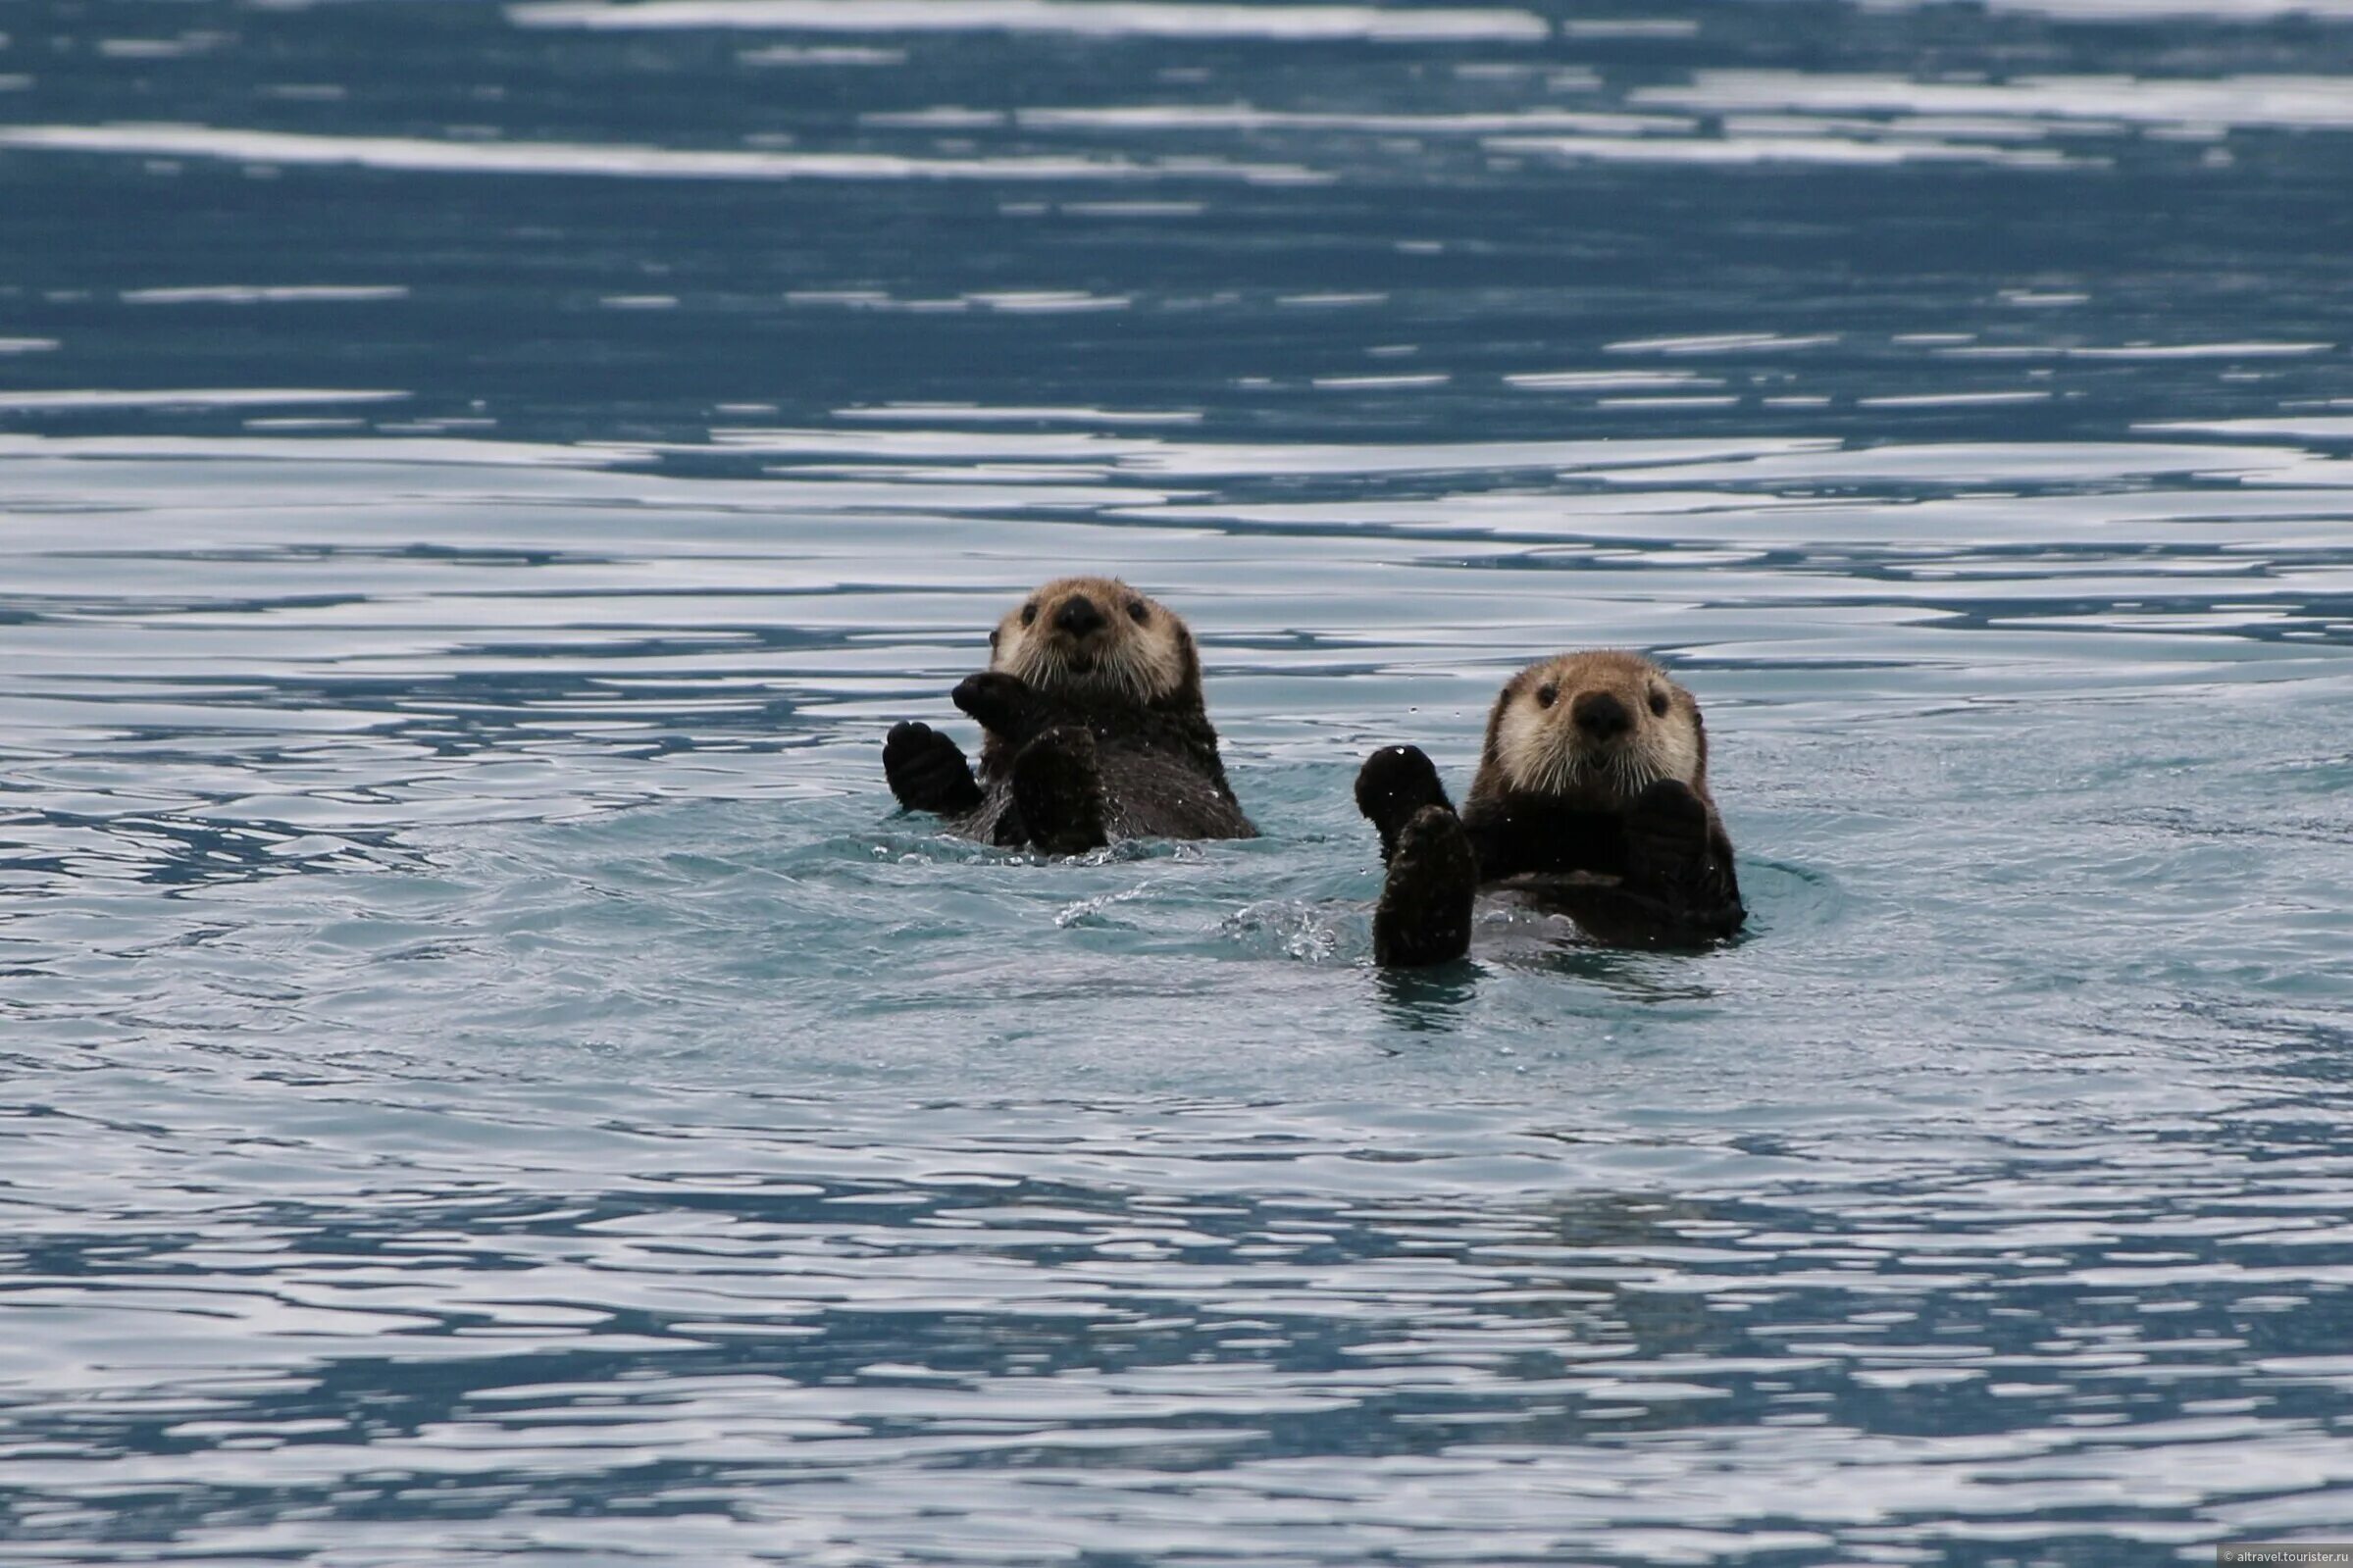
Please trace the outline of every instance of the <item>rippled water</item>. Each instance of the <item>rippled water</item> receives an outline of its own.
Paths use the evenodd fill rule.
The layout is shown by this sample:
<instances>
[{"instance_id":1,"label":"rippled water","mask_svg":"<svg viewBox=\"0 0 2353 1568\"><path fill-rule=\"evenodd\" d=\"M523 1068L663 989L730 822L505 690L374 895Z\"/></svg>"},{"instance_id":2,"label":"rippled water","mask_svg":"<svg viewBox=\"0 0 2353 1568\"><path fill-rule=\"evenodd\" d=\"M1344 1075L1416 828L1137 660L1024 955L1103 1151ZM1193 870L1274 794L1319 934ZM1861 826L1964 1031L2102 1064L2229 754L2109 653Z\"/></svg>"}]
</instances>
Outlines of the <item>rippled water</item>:
<instances>
[{"instance_id":1,"label":"rippled water","mask_svg":"<svg viewBox=\"0 0 2353 1568\"><path fill-rule=\"evenodd\" d=\"M2353 1534L2353 7L2128 3L1370 6L944 0L69 5L0 5L0 1556L14 1562L1199 1564L2200 1561L2218 1541ZM1488 696L1527 657L1596 642L1654 650L1703 698L1754 927L1703 957L1616 953L1497 915L1474 972L1395 978L1368 964L1376 854L1348 790L1367 747L1411 738L1466 779ZM877 742L901 716L967 729L944 697L1023 587L1062 570L1116 570L1193 619L1238 793L1267 836L1043 864L952 842L890 809Z\"/></svg>"}]
</instances>

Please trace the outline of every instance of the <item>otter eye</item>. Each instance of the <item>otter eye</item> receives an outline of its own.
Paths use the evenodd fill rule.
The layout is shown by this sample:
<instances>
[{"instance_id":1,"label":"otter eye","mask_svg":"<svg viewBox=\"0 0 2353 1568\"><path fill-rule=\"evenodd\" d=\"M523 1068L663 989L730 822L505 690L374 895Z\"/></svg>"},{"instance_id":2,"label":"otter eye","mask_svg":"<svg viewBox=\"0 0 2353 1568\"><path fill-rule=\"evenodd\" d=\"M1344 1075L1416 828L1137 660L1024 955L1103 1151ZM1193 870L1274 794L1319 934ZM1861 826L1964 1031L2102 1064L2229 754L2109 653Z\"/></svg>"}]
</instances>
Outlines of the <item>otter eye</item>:
<instances>
[{"instance_id":1,"label":"otter eye","mask_svg":"<svg viewBox=\"0 0 2353 1568\"><path fill-rule=\"evenodd\" d=\"M1024 604L1021 613L1021 622L1024 628L1035 624L1039 611L1039 606L1034 600Z\"/></svg>"},{"instance_id":2,"label":"otter eye","mask_svg":"<svg viewBox=\"0 0 2353 1568\"><path fill-rule=\"evenodd\" d=\"M1144 624L1149 620L1150 610L1145 601L1139 598L1128 601L1125 611L1133 621L1139 624Z\"/></svg>"},{"instance_id":3,"label":"otter eye","mask_svg":"<svg viewBox=\"0 0 2353 1568\"><path fill-rule=\"evenodd\" d=\"M1534 694L1538 707L1548 709L1554 705L1558 697L1558 687L1553 683L1547 683L1539 687Z\"/></svg>"},{"instance_id":4,"label":"otter eye","mask_svg":"<svg viewBox=\"0 0 2353 1568\"><path fill-rule=\"evenodd\" d=\"M1666 691L1654 687L1649 696L1649 707L1654 716L1662 716L1668 711L1669 701Z\"/></svg>"}]
</instances>

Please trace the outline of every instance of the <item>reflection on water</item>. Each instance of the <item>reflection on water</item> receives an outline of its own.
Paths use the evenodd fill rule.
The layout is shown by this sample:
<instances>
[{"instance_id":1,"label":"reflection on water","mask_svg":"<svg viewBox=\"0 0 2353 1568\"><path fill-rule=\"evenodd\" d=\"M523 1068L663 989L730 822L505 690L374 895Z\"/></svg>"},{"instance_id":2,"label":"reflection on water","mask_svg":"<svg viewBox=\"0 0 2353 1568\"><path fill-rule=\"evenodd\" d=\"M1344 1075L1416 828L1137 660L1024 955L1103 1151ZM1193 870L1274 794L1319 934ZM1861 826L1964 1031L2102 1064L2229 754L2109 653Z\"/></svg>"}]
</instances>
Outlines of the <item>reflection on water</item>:
<instances>
[{"instance_id":1,"label":"reflection on water","mask_svg":"<svg viewBox=\"0 0 2353 1568\"><path fill-rule=\"evenodd\" d=\"M0 1045L13 1079L0 1144L0 1543L15 1561L1353 1562L2132 1562L2353 1530L2345 1016L2353 1000L2353 368L2344 324L2353 14L2340 5L1632 8L741 0L238 7L127 3L0 16ZM1377 855L1348 797L1363 750L1409 738L1465 782L1492 691L1534 652L1599 642L1653 649L1703 698L1755 928L1705 957L1605 951L1503 910L1462 971L1384 977L1367 964ZM889 809L877 742L901 716L968 730L944 697L1023 588L1064 569L1116 569L1193 620L1237 789L1267 836L1046 863L950 840Z\"/></svg>"}]
</instances>

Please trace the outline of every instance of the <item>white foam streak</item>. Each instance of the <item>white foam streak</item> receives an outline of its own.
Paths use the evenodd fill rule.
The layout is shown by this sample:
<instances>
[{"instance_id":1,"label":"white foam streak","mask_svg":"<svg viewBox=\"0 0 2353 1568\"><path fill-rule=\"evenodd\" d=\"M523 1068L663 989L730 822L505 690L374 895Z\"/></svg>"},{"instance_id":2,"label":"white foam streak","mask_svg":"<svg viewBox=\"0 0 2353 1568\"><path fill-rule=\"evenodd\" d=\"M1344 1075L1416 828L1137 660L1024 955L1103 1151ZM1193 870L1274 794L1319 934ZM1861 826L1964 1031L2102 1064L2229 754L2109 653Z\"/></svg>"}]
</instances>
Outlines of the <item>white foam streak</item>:
<instances>
[{"instance_id":1,"label":"white foam streak","mask_svg":"<svg viewBox=\"0 0 2353 1568\"><path fill-rule=\"evenodd\" d=\"M1192 443L1144 436L1074 432L779 429L722 429L711 431L713 444L733 450L812 456L840 455L917 462L1025 460L1072 461L1108 465L1117 473L1189 478L1313 474L1326 475L1505 471L1516 469L1607 471L1629 466L1743 461L1827 450L1838 446L1836 439L1806 437L1608 439L1371 445L1333 443ZM639 450L697 450L649 446Z\"/></svg>"},{"instance_id":2,"label":"white foam streak","mask_svg":"<svg viewBox=\"0 0 2353 1568\"><path fill-rule=\"evenodd\" d=\"M2113 121L2135 125L2202 125L2353 129L2353 81L2338 76L2244 76L2211 81L2089 76L2027 76L2005 82L1919 82L1893 76L1726 70L1700 72L1689 84L1640 88L1628 96L1630 103L1713 114L1781 110L1809 113L1858 112L1932 116L2011 117L2031 116L2064 121Z\"/></svg>"},{"instance_id":3,"label":"white foam streak","mask_svg":"<svg viewBox=\"0 0 2353 1568\"><path fill-rule=\"evenodd\" d=\"M2276 342L2246 341L2169 344L2080 345L2021 344L1938 346L1932 350L1940 358L1978 360L2110 360L2114 361L2234 360L2253 358L2292 358L2327 352L2336 345L2325 342Z\"/></svg>"},{"instance_id":4,"label":"white foam streak","mask_svg":"<svg viewBox=\"0 0 2353 1568\"><path fill-rule=\"evenodd\" d=\"M2235 342L2164 345L2129 345L2107 347L2072 347L2064 350L2066 357L2085 359L2151 360L2177 359L2224 359L2296 357L2328 351L2334 344L2320 342Z\"/></svg>"},{"instance_id":5,"label":"white foam streak","mask_svg":"<svg viewBox=\"0 0 2353 1568\"><path fill-rule=\"evenodd\" d=\"M1772 352L1822 346L1838 341L1838 333L1790 335L1767 332L1744 332L1662 337L1622 340L1604 345L1607 353L1701 354Z\"/></svg>"},{"instance_id":6,"label":"white foam streak","mask_svg":"<svg viewBox=\"0 0 2353 1568\"><path fill-rule=\"evenodd\" d=\"M1353 113L1286 111L1237 105L1153 105L1020 110L1013 117L1021 127L1042 130L1078 130L1134 133L1161 131L1354 131L1378 134L1469 135L1553 132L1618 134L1691 131L1697 123L1688 117L1560 110L1443 114Z\"/></svg>"},{"instance_id":7,"label":"white foam streak","mask_svg":"<svg viewBox=\"0 0 2353 1568\"><path fill-rule=\"evenodd\" d=\"M2263 435L2332 439L2353 438L2353 416L2322 415L2242 418L2211 421L2155 422L2134 425L2134 429L2154 431L2210 433L2227 435Z\"/></svg>"},{"instance_id":8,"label":"white foam streak","mask_svg":"<svg viewBox=\"0 0 2353 1568\"><path fill-rule=\"evenodd\" d=\"M1486 146L1498 153L1539 155L1593 162L1744 166L1781 163L1887 167L1918 163L1967 163L2028 170L2097 167L2096 160L2079 159L2052 149L2011 147L1954 142L1859 140L1834 135L1790 135L1714 138L1577 136L1545 137L1506 136L1489 137Z\"/></svg>"},{"instance_id":9,"label":"white foam streak","mask_svg":"<svg viewBox=\"0 0 2353 1568\"><path fill-rule=\"evenodd\" d=\"M758 67L885 67L904 64L904 51L847 46L838 47L801 47L779 45L739 52L737 58L741 64Z\"/></svg>"},{"instance_id":10,"label":"white foam streak","mask_svg":"<svg viewBox=\"0 0 2353 1568\"><path fill-rule=\"evenodd\" d=\"M395 401L409 397L409 392L393 390L273 388L197 388L141 390L80 389L42 391L0 391L0 409L24 411L354 404Z\"/></svg>"},{"instance_id":11,"label":"white foam streak","mask_svg":"<svg viewBox=\"0 0 2353 1568\"><path fill-rule=\"evenodd\" d=\"M1168 410L1110 410L1089 407L1024 406L987 406L960 404L897 403L837 410L834 417L853 421L889 423L993 424L1023 423L1127 426L1192 425L1201 422L1204 415L1198 411Z\"/></svg>"},{"instance_id":12,"label":"white foam streak","mask_svg":"<svg viewBox=\"0 0 2353 1568\"><path fill-rule=\"evenodd\" d=\"M1857 399L1858 406L1892 409L1983 406L2039 402L2048 400L2053 394L2046 390L1991 390L1985 391L1870 396Z\"/></svg>"},{"instance_id":13,"label":"white foam streak","mask_svg":"<svg viewBox=\"0 0 2353 1568\"><path fill-rule=\"evenodd\" d=\"M634 461L639 454L626 451L451 437L288 437L158 435L53 436L0 432L0 459L41 459L159 461L215 460L280 462L294 464L367 464L459 467L603 469Z\"/></svg>"},{"instance_id":14,"label":"white foam streak","mask_svg":"<svg viewBox=\"0 0 2353 1568\"><path fill-rule=\"evenodd\" d=\"M1695 372L1673 371L1613 370L1509 374L1503 378L1508 384L1526 390L1551 391L1656 390L1722 385L1720 378L1704 377Z\"/></svg>"},{"instance_id":15,"label":"white foam streak","mask_svg":"<svg viewBox=\"0 0 2353 1568\"><path fill-rule=\"evenodd\" d=\"M654 0L618 6L595 0L544 0L508 7L510 20L523 26L625 30L699 28L875 33L965 31L1054 32L1102 37L1182 38L1246 38L1304 41L1542 41L1551 33L1544 20L1527 12L1503 9L1396 9L1352 5L1252 5L1108 0Z\"/></svg>"},{"instance_id":16,"label":"white foam streak","mask_svg":"<svg viewBox=\"0 0 2353 1568\"><path fill-rule=\"evenodd\" d=\"M450 142L425 138L341 136L238 129L190 125L136 123L99 126L0 126L0 146L30 150L208 158L266 165L357 167L405 172L738 180L827 179L987 179L1052 180L1179 177L1289 182L1317 177L1295 166L1226 164L1198 159L1163 167L1111 158L1047 156L954 159L877 154L748 150L682 150L636 145L542 142Z\"/></svg>"},{"instance_id":17,"label":"white foam streak","mask_svg":"<svg viewBox=\"0 0 2353 1568\"><path fill-rule=\"evenodd\" d=\"M410 291L403 285L204 285L125 290L120 297L128 304L226 303L234 304L308 302L372 302L406 298Z\"/></svg>"}]
</instances>

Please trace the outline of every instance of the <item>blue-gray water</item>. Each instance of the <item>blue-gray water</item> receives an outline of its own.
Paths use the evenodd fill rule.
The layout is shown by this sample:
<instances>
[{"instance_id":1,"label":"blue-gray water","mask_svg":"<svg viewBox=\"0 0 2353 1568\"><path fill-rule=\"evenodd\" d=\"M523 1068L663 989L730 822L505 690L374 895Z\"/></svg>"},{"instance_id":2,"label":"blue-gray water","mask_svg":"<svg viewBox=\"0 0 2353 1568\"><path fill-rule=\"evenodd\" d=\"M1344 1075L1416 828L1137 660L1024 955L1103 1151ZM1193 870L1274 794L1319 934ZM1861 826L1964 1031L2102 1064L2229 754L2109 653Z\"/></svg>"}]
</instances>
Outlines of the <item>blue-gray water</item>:
<instances>
[{"instance_id":1,"label":"blue-gray water","mask_svg":"<svg viewBox=\"0 0 2353 1568\"><path fill-rule=\"evenodd\" d=\"M11 3L0 5L0 1549L8 1563L1200 1565L2195 1562L2218 1541L2353 1534L2353 6L2236 4L1254 6L886 0L674 5ZM1397 981L1367 963L1375 854L1348 792L1364 749L1414 738L1464 779L1488 695L1525 658L1595 642L1655 650L1704 700L1755 923L1746 941L1701 957L1609 953L1546 929L1491 928L1475 973ZM1042 865L955 844L890 811L877 741L902 716L968 731L944 698L1022 588L1062 570L1119 571L1194 620L1237 788L1265 838Z\"/></svg>"}]
</instances>

